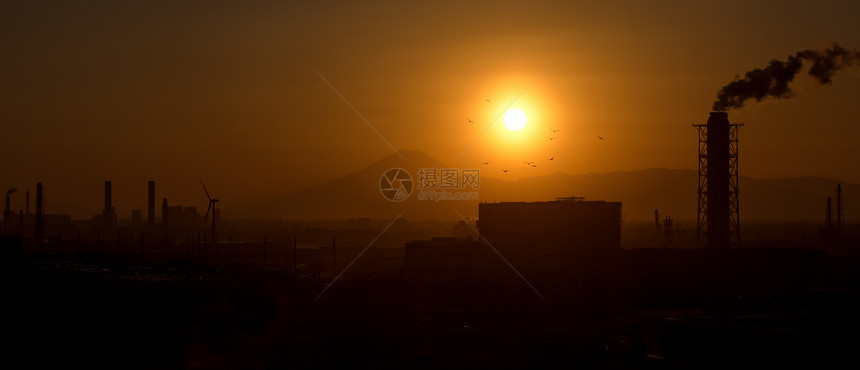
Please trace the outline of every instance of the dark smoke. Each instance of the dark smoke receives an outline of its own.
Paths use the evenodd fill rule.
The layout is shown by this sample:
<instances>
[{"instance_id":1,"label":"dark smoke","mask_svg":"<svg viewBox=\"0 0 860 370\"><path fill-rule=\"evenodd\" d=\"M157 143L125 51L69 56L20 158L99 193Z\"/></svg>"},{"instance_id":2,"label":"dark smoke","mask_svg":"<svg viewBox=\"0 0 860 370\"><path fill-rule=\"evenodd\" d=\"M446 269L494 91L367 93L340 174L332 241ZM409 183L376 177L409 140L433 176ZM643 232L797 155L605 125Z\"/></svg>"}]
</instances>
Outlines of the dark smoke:
<instances>
[{"instance_id":1,"label":"dark smoke","mask_svg":"<svg viewBox=\"0 0 860 370\"><path fill-rule=\"evenodd\" d=\"M785 99L793 96L793 92L788 85L805 64L809 65L808 74L822 84L828 84L832 82L833 75L843 68L854 65L860 58L860 52L846 50L834 42L833 46L823 51L809 50L800 51L787 57L787 61L773 60L763 69L757 68L746 73L744 78L737 78L719 91L717 99L713 106L713 111L725 111L730 109L743 107L748 100L753 99L758 102L768 97L773 97L779 99Z\"/></svg>"},{"instance_id":2,"label":"dark smoke","mask_svg":"<svg viewBox=\"0 0 860 370\"><path fill-rule=\"evenodd\" d=\"M6 195L10 195L18 191L17 190L16 188L11 188L7 190Z\"/></svg>"}]
</instances>

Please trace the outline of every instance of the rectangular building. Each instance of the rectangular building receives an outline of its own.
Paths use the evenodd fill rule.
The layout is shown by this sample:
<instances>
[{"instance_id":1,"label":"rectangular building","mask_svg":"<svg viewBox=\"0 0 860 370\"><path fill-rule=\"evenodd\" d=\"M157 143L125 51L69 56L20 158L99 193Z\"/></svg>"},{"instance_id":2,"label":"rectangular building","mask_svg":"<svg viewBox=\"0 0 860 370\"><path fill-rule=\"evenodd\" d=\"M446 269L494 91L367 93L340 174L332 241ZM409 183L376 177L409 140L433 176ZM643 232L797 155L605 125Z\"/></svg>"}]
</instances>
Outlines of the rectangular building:
<instances>
[{"instance_id":1,"label":"rectangular building","mask_svg":"<svg viewBox=\"0 0 860 370\"><path fill-rule=\"evenodd\" d=\"M542 297L562 305L580 303L584 299L596 300L598 282L603 282L606 291L618 291L610 284L605 283L616 268L620 252L621 202L585 201L581 198L563 198L555 201L541 202L518 202L480 203L477 225L482 238L475 240L469 236L415 241L405 244L406 278L412 298L419 305L459 307L474 305L512 308L518 305L542 302ZM613 302L605 298L599 302Z\"/></svg>"},{"instance_id":2,"label":"rectangular building","mask_svg":"<svg viewBox=\"0 0 860 370\"><path fill-rule=\"evenodd\" d=\"M518 246L555 249L564 248L573 251L620 251L621 217L621 202L587 201L580 197L571 197L543 202L515 202L479 203L479 219L477 223L480 234L495 246Z\"/></svg>"}]
</instances>

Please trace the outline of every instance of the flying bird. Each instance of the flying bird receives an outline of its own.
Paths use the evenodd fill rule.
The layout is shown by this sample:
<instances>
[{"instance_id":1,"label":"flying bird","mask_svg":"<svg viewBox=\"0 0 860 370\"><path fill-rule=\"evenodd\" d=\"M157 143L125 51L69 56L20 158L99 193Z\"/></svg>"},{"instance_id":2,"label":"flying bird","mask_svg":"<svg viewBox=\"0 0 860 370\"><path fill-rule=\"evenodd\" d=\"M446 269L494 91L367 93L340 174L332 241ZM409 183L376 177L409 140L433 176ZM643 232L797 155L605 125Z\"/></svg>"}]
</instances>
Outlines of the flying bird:
<instances>
[{"instance_id":1,"label":"flying bird","mask_svg":"<svg viewBox=\"0 0 860 370\"><path fill-rule=\"evenodd\" d=\"M531 167L537 167L537 165L533 164L532 163Z\"/></svg>"},{"instance_id":2,"label":"flying bird","mask_svg":"<svg viewBox=\"0 0 860 370\"><path fill-rule=\"evenodd\" d=\"M548 137L548 138L550 141L555 139L557 138L552 137Z\"/></svg>"},{"instance_id":3,"label":"flying bird","mask_svg":"<svg viewBox=\"0 0 860 370\"><path fill-rule=\"evenodd\" d=\"M527 165L531 165L535 162L531 161L533 162L524 162L526 161L522 162Z\"/></svg>"},{"instance_id":4,"label":"flying bird","mask_svg":"<svg viewBox=\"0 0 860 370\"><path fill-rule=\"evenodd\" d=\"M483 162L484 165L488 165L489 162Z\"/></svg>"},{"instance_id":5,"label":"flying bird","mask_svg":"<svg viewBox=\"0 0 860 370\"><path fill-rule=\"evenodd\" d=\"M500 171L502 171L502 172L506 173L510 170L504 169Z\"/></svg>"},{"instance_id":6,"label":"flying bird","mask_svg":"<svg viewBox=\"0 0 860 370\"><path fill-rule=\"evenodd\" d=\"M604 140L605 142L605 139L603 137L599 136L596 137L600 140Z\"/></svg>"},{"instance_id":7,"label":"flying bird","mask_svg":"<svg viewBox=\"0 0 860 370\"><path fill-rule=\"evenodd\" d=\"M492 101L488 99L485 99L484 101L489 103L492 104Z\"/></svg>"},{"instance_id":8,"label":"flying bird","mask_svg":"<svg viewBox=\"0 0 860 370\"><path fill-rule=\"evenodd\" d=\"M554 156L547 159L551 161L554 160Z\"/></svg>"},{"instance_id":9,"label":"flying bird","mask_svg":"<svg viewBox=\"0 0 860 370\"><path fill-rule=\"evenodd\" d=\"M551 129L550 127L550 130L554 133L558 132L560 129Z\"/></svg>"},{"instance_id":10,"label":"flying bird","mask_svg":"<svg viewBox=\"0 0 860 370\"><path fill-rule=\"evenodd\" d=\"M474 121L473 121L468 117L467 116L467 121L470 123L474 123Z\"/></svg>"}]
</instances>

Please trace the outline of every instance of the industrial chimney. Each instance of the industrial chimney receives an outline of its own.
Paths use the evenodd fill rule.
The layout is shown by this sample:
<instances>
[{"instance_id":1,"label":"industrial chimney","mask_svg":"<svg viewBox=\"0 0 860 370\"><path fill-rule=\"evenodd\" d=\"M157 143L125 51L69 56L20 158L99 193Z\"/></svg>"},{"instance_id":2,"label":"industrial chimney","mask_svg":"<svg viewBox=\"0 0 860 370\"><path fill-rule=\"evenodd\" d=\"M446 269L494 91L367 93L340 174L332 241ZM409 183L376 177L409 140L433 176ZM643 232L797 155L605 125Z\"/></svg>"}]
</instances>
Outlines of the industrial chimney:
<instances>
[{"instance_id":1,"label":"industrial chimney","mask_svg":"<svg viewBox=\"0 0 860 370\"><path fill-rule=\"evenodd\" d=\"M162 209L162 227L166 229L167 229L168 225L169 225L168 220L169 209L168 206L168 202L167 198L163 198Z\"/></svg>"},{"instance_id":2,"label":"industrial chimney","mask_svg":"<svg viewBox=\"0 0 860 370\"><path fill-rule=\"evenodd\" d=\"M111 227L113 218L112 211L112 186L111 181L105 181L104 186L104 209L103 214L105 227Z\"/></svg>"},{"instance_id":3,"label":"industrial chimney","mask_svg":"<svg viewBox=\"0 0 860 370\"><path fill-rule=\"evenodd\" d=\"M44 235L43 210L43 194L42 183L38 181L36 188L36 220L35 237L39 246L41 247Z\"/></svg>"},{"instance_id":4,"label":"industrial chimney","mask_svg":"<svg viewBox=\"0 0 860 370\"><path fill-rule=\"evenodd\" d=\"M726 112L711 112L706 125L693 125L698 129L699 143L699 167L697 243L712 248L724 248L740 245L738 196L738 153L737 149L738 129L742 124L730 124Z\"/></svg>"},{"instance_id":5,"label":"industrial chimney","mask_svg":"<svg viewBox=\"0 0 860 370\"><path fill-rule=\"evenodd\" d=\"M154 227L155 223L155 181L148 181L148 223L149 227Z\"/></svg>"}]
</instances>

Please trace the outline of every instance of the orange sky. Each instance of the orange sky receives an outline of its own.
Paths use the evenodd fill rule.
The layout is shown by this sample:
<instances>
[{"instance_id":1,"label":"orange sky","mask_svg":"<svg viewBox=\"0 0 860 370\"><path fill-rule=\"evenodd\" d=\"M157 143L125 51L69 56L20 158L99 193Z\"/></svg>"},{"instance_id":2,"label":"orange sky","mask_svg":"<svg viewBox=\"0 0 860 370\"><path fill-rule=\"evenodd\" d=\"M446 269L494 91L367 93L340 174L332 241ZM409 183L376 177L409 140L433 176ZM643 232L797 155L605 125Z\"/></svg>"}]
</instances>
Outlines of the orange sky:
<instances>
[{"instance_id":1,"label":"orange sky","mask_svg":"<svg viewBox=\"0 0 860 370\"><path fill-rule=\"evenodd\" d=\"M709 2L474 2L313 2L307 5L260 2L201 1L195 2L151 1L138 3L50 1L33 4L4 5L0 15L3 52L0 91L0 188L32 189L37 180L45 184L50 212L88 212L64 204L100 209L103 180L113 180L117 209L144 208L146 180L157 180L159 193L181 204L206 206L197 178L205 178L211 192L241 201L295 191L357 171L392 153L390 148L314 71L321 73L396 149L418 149L450 166L471 167L490 160L485 176L502 177L500 168L511 168L510 179L557 172L578 173L655 168L696 168L696 132L690 125L706 120L717 91L737 75L805 48L823 48L835 41L850 49L860 48L860 5L855 2ZM860 183L859 153L860 75L856 69L835 76L833 85L819 87L802 75L795 80L795 99L763 102L729 113L730 120L747 123L741 133L741 174L754 177L819 176ZM478 137L485 124L533 81L514 105L527 113L530 121L519 137L510 134L500 121ZM529 169L521 161L544 161Z\"/></svg>"}]
</instances>

